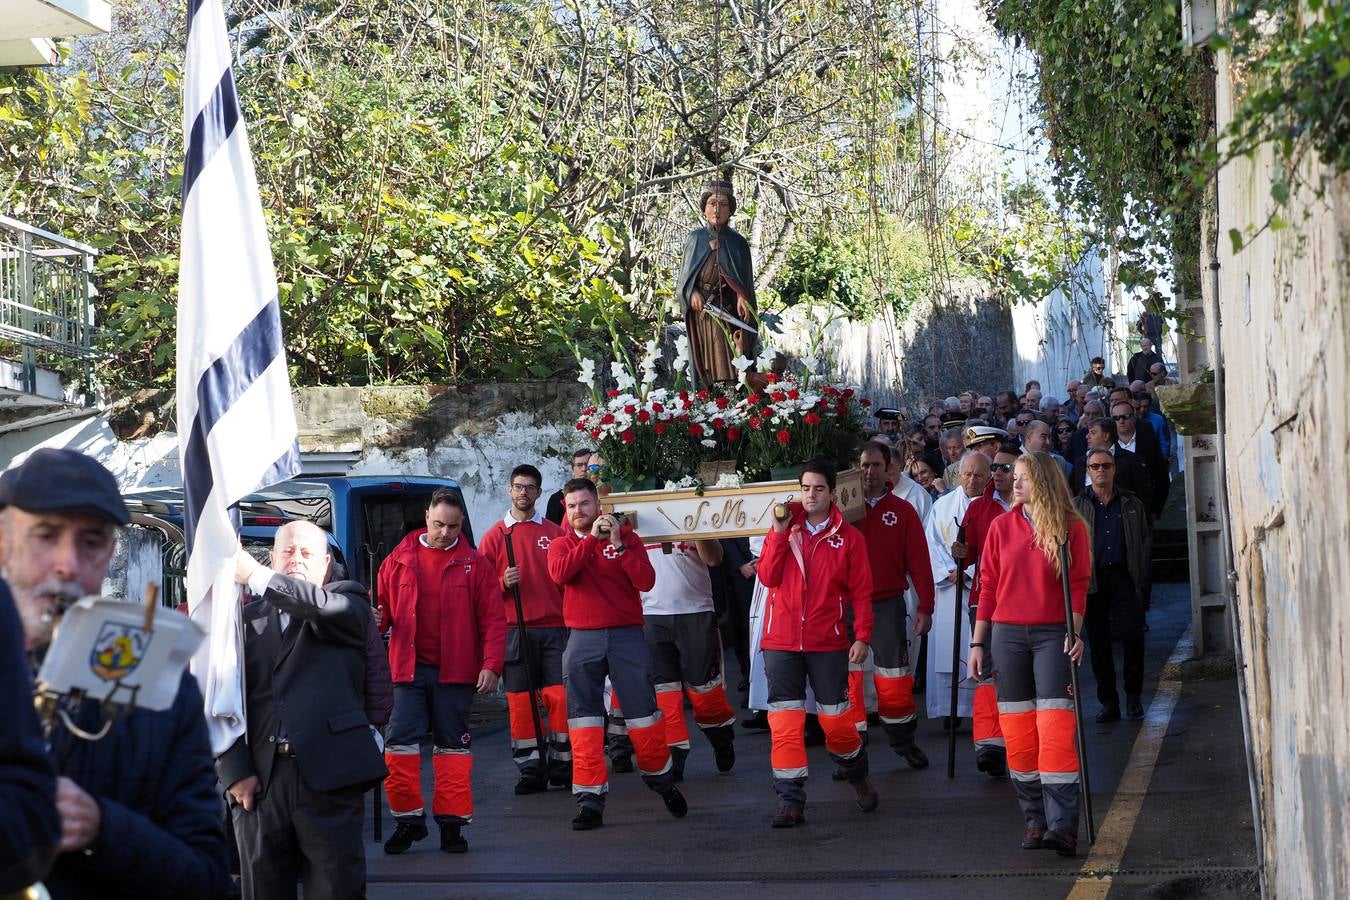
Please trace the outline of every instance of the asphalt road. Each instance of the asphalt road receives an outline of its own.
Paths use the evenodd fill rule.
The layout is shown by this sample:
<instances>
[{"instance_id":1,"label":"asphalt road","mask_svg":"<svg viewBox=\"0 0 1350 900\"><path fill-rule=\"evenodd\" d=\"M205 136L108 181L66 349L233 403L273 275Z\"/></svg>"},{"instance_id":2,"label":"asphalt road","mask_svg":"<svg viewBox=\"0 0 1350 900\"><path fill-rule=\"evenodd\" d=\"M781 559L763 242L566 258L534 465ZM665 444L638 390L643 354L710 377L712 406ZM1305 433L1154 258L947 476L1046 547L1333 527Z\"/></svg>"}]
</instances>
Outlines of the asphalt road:
<instances>
[{"instance_id":1,"label":"asphalt road","mask_svg":"<svg viewBox=\"0 0 1350 900\"><path fill-rule=\"evenodd\" d=\"M696 735L682 788L691 808L686 819L674 820L635 775L613 775L603 829L578 834L569 828L576 804L565 790L517 798L512 791L517 776L501 725L488 729L475 739L475 822L464 830L471 849L465 856L440 853L435 833L401 856L386 856L372 837L368 843L369 895L377 899L558 897L663 898L721 895L748 898L818 898L831 889L849 897L959 897L1042 898L1078 896L1254 897L1254 852L1236 685L1232 676L1218 680L1184 680L1123 856L1103 872L1085 873L1087 834L1080 834L1080 858L1019 849L1023 826L1010 783L982 775L974 767L968 722L958 738L956 779L945 778L946 737L937 721L921 721L918 738L934 764L915 772L889 750L881 732L871 742L871 767L882 805L871 815L857 811L848 785L829 781L831 766L823 748L811 748L806 827L783 831L768 828L775 801L769 774L767 733L737 729L737 767L725 776L716 773L707 744ZM1141 726L1128 721L1099 726L1092 722L1094 699L1086 707L1091 778L1097 823L1107 815ZM1185 585L1156 585L1148 638L1145 704L1151 703L1157 678L1190 620ZM1095 697L1090 668L1081 669L1083 695ZM430 798L430 766L424 766L425 795ZM386 814L384 836L393 829Z\"/></svg>"}]
</instances>

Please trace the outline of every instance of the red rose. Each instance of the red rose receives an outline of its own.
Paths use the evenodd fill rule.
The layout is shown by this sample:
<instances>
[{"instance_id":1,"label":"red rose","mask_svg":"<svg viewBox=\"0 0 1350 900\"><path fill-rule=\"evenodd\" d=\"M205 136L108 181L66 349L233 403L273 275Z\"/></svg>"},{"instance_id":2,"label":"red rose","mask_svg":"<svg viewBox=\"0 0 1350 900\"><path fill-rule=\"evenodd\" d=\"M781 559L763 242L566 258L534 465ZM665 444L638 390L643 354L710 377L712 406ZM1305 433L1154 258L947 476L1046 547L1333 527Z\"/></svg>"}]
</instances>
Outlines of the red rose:
<instances>
[{"instance_id":1,"label":"red rose","mask_svg":"<svg viewBox=\"0 0 1350 900\"><path fill-rule=\"evenodd\" d=\"M620 436L624 444L632 443L637 438L633 431L630 429L622 432Z\"/></svg>"},{"instance_id":2,"label":"red rose","mask_svg":"<svg viewBox=\"0 0 1350 900\"><path fill-rule=\"evenodd\" d=\"M697 438L702 436L703 432L703 428L701 424L697 423L691 423L688 427L689 434L692 436Z\"/></svg>"},{"instance_id":3,"label":"red rose","mask_svg":"<svg viewBox=\"0 0 1350 900\"><path fill-rule=\"evenodd\" d=\"M838 396L839 392L838 390L830 386L826 386L822 388L822 393L827 397L831 397Z\"/></svg>"},{"instance_id":4,"label":"red rose","mask_svg":"<svg viewBox=\"0 0 1350 900\"><path fill-rule=\"evenodd\" d=\"M771 406L765 406L761 411L761 415L767 418L771 417L775 415L777 411Z\"/></svg>"},{"instance_id":5,"label":"red rose","mask_svg":"<svg viewBox=\"0 0 1350 900\"><path fill-rule=\"evenodd\" d=\"M688 393L684 390L680 390L678 393L679 399L682 401L688 401Z\"/></svg>"},{"instance_id":6,"label":"red rose","mask_svg":"<svg viewBox=\"0 0 1350 900\"><path fill-rule=\"evenodd\" d=\"M779 380L779 376L775 373L770 372L766 377L767 383L775 383Z\"/></svg>"},{"instance_id":7,"label":"red rose","mask_svg":"<svg viewBox=\"0 0 1350 900\"><path fill-rule=\"evenodd\" d=\"M714 429L725 429L725 423L724 419L720 418L714 418L711 423Z\"/></svg>"},{"instance_id":8,"label":"red rose","mask_svg":"<svg viewBox=\"0 0 1350 900\"><path fill-rule=\"evenodd\" d=\"M664 408L659 402L654 402L652 405L653 412L658 413L663 412Z\"/></svg>"},{"instance_id":9,"label":"red rose","mask_svg":"<svg viewBox=\"0 0 1350 900\"><path fill-rule=\"evenodd\" d=\"M761 427L762 421L759 417L751 417L749 420L749 424L752 429L758 429Z\"/></svg>"},{"instance_id":10,"label":"red rose","mask_svg":"<svg viewBox=\"0 0 1350 900\"><path fill-rule=\"evenodd\" d=\"M696 393L695 397L698 401L703 402L707 401L710 397L710 393L705 390L701 390Z\"/></svg>"},{"instance_id":11,"label":"red rose","mask_svg":"<svg viewBox=\"0 0 1350 900\"><path fill-rule=\"evenodd\" d=\"M606 396L610 398L618 397L620 392L616 389L612 389L606 392Z\"/></svg>"},{"instance_id":12,"label":"red rose","mask_svg":"<svg viewBox=\"0 0 1350 900\"><path fill-rule=\"evenodd\" d=\"M576 423L575 427L577 431L586 431L586 424L583 420Z\"/></svg>"},{"instance_id":13,"label":"red rose","mask_svg":"<svg viewBox=\"0 0 1350 900\"><path fill-rule=\"evenodd\" d=\"M663 434L666 429L665 423L661 422L657 422L654 426L654 432L659 435Z\"/></svg>"},{"instance_id":14,"label":"red rose","mask_svg":"<svg viewBox=\"0 0 1350 900\"><path fill-rule=\"evenodd\" d=\"M599 441L601 434L600 429L595 429L590 432L592 439Z\"/></svg>"},{"instance_id":15,"label":"red rose","mask_svg":"<svg viewBox=\"0 0 1350 900\"><path fill-rule=\"evenodd\" d=\"M592 415L598 410L593 406L589 406L582 411L582 416L584 417Z\"/></svg>"},{"instance_id":16,"label":"red rose","mask_svg":"<svg viewBox=\"0 0 1350 900\"><path fill-rule=\"evenodd\" d=\"M636 415L637 421L644 424L650 421L651 417L650 413L645 410L639 410Z\"/></svg>"},{"instance_id":17,"label":"red rose","mask_svg":"<svg viewBox=\"0 0 1350 900\"><path fill-rule=\"evenodd\" d=\"M821 420L820 416L814 412L811 412L806 414L803 420L807 425L812 426L820 424Z\"/></svg>"},{"instance_id":18,"label":"red rose","mask_svg":"<svg viewBox=\"0 0 1350 900\"><path fill-rule=\"evenodd\" d=\"M800 399L800 393L797 389L792 389L787 392L787 397L792 400L796 400Z\"/></svg>"},{"instance_id":19,"label":"red rose","mask_svg":"<svg viewBox=\"0 0 1350 900\"><path fill-rule=\"evenodd\" d=\"M629 404L625 405L623 409L626 414L631 415L636 411L636 406Z\"/></svg>"},{"instance_id":20,"label":"red rose","mask_svg":"<svg viewBox=\"0 0 1350 900\"><path fill-rule=\"evenodd\" d=\"M790 441L790 435L788 431L784 430L780 430L776 436L778 443L786 446Z\"/></svg>"},{"instance_id":21,"label":"red rose","mask_svg":"<svg viewBox=\"0 0 1350 900\"><path fill-rule=\"evenodd\" d=\"M836 410L837 414L842 417L847 415L848 409L847 404L842 401L837 405Z\"/></svg>"},{"instance_id":22,"label":"red rose","mask_svg":"<svg viewBox=\"0 0 1350 900\"><path fill-rule=\"evenodd\" d=\"M726 436L729 441L736 441L740 439L741 435L740 428L732 427L727 429Z\"/></svg>"},{"instance_id":23,"label":"red rose","mask_svg":"<svg viewBox=\"0 0 1350 900\"><path fill-rule=\"evenodd\" d=\"M852 388L845 388L842 392L842 396L845 398L850 398L854 396L854 392Z\"/></svg>"},{"instance_id":24,"label":"red rose","mask_svg":"<svg viewBox=\"0 0 1350 900\"><path fill-rule=\"evenodd\" d=\"M786 398L786 394L780 391L775 391L769 396L773 402L783 402Z\"/></svg>"},{"instance_id":25,"label":"red rose","mask_svg":"<svg viewBox=\"0 0 1350 900\"><path fill-rule=\"evenodd\" d=\"M720 410L726 409L730 404L729 398L720 395L716 398L715 403L716 407Z\"/></svg>"},{"instance_id":26,"label":"red rose","mask_svg":"<svg viewBox=\"0 0 1350 900\"><path fill-rule=\"evenodd\" d=\"M829 409L829 401L823 397L817 404L817 408L824 410Z\"/></svg>"},{"instance_id":27,"label":"red rose","mask_svg":"<svg viewBox=\"0 0 1350 900\"><path fill-rule=\"evenodd\" d=\"M614 423L615 419L614 414L606 413L602 418L600 424L603 425L609 425Z\"/></svg>"},{"instance_id":28,"label":"red rose","mask_svg":"<svg viewBox=\"0 0 1350 900\"><path fill-rule=\"evenodd\" d=\"M761 402L763 398L757 394L750 394L747 398L747 403L752 406L757 405Z\"/></svg>"}]
</instances>

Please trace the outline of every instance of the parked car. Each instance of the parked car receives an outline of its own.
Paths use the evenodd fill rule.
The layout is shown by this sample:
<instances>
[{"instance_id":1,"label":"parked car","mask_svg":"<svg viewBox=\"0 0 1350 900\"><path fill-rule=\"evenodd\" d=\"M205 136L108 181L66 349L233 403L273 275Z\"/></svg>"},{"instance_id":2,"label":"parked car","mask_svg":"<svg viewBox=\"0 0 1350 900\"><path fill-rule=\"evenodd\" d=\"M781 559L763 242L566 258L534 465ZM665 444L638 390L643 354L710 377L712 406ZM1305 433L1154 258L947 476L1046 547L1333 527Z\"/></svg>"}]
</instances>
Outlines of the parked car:
<instances>
[{"instance_id":1,"label":"parked car","mask_svg":"<svg viewBox=\"0 0 1350 900\"><path fill-rule=\"evenodd\" d=\"M435 489L448 488L459 494L459 485L455 480L425 476L360 476L322 475L301 477L273 485L244 498L239 505L242 518L241 543L263 561L278 528L292 519L309 519L327 532L335 562L345 567L346 575L369 587L373 603L376 599L376 574L381 563L407 534L425 526L425 507ZM164 554L163 602L171 606L182 600L182 581L186 573L181 489L159 489L127 493L126 497L134 526L156 530L163 536ZM475 547L472 525L465 513L463 536Z\"/></svg>"}]
</instances>

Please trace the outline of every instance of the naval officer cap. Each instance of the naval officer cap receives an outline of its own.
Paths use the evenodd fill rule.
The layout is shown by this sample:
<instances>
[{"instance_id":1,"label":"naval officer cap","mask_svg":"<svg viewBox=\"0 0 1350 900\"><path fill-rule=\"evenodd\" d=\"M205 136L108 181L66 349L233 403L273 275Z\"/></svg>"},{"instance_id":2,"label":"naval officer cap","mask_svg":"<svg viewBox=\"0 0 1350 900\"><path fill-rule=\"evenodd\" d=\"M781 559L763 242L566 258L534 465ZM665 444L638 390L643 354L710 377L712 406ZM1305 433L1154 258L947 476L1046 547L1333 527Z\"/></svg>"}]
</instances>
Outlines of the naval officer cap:
<instances>
[{"instance_id":1,"label":"naval officer cap","mask_svg":"<svg viewBox=\"0 0 1350 900\"><path fill-rule=\"evenodd\" d=\"M966 429L963 436L964 448L969 449L981 444L991 441L1003 442L1010 437L1009 433L1003 429L989 426L974 426Z\"/></svg>"},{"instance_id":2,"label":"naval officer cap","mask_svg":"<svg viewBox=\"0 0 1350 900\"><path fill-rule=\"evenodd\" d=\"M130 516L113 474L95 459L73 450L61 448L42 448L32 453L23 463L0 474L0 508L13 506L33 514L53 513L86 515L124 525L129 524Z\"/></svg>"},{"instance_id":3,"label":"naval officer cap","mask_svg":"<svg viewBox=\"0 0 1350 900\"><path fill-rule=\"evenodd\" d=\"M898 421L901 417L901 411L896 408L884 407L877 410L875 415L878 420L883 420Z\"/></svg>"}]
</instances>

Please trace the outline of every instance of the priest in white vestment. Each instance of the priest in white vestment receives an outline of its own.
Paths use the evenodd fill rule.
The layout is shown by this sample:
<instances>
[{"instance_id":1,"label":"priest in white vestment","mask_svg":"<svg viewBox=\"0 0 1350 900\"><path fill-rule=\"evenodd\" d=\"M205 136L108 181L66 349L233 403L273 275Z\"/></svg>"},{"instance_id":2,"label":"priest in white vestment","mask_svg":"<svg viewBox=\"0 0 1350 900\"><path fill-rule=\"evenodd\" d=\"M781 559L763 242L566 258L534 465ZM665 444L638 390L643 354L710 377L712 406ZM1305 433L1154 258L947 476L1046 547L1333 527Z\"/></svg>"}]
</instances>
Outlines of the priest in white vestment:
<instances>
[{"instance_id":1,"label":"priest in white vestment","mask_svg":"<svg viewBox=\"0 0 1350 900\"><path fill-rule=\"evenodd\" d=\"M968 451L960 462L958 487L935 500L925 523L936 593L935 610L929 638L927 661L926 711L929 718L951 716L952 654L953 628L960 629L957 676L958 683L957 717L972 716L974 685L965 686L966 659L971 638L969 617L965 612L970 581L974 574L974 566L968 566L959 615L956 606L956 563L949 548L957 541L959 527L971 502L983 494L991 474L988 456L978 451Z\"/></svg>"}]
</instances>

